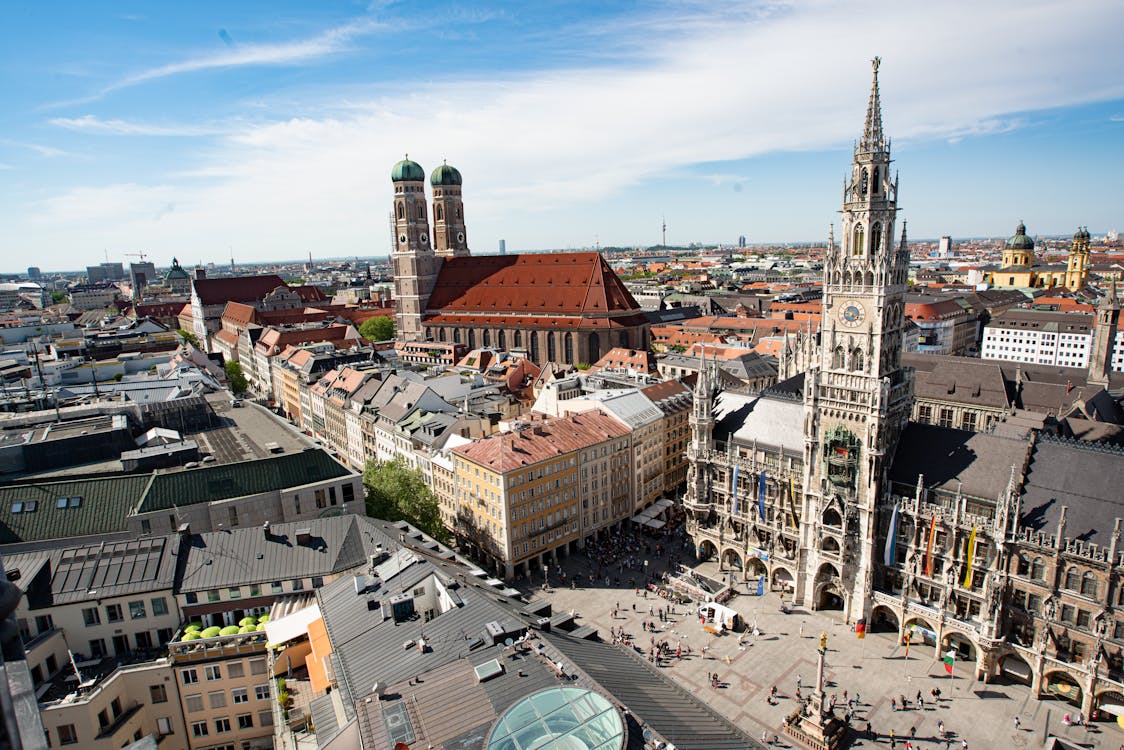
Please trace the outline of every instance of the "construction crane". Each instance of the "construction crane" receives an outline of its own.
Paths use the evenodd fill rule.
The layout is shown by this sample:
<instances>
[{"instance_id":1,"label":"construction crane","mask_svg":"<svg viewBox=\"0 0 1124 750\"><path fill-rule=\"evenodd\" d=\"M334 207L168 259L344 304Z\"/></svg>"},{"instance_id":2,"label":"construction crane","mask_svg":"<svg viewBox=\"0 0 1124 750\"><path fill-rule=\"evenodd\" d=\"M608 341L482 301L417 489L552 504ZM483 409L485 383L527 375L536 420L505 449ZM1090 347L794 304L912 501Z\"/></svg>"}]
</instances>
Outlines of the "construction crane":
<instances>
[{"instance_id":1,"label":"construction crane","mask_svg":"<svg viewBox=\"0 0 1124 750\"><path fill-rule=\"evenodd\" d=\"M134 253L123 253L124 256L129 257L137 257L143 262L146 260L147 256L145 252L141 251Z\"/></svg>"}]
</instances>

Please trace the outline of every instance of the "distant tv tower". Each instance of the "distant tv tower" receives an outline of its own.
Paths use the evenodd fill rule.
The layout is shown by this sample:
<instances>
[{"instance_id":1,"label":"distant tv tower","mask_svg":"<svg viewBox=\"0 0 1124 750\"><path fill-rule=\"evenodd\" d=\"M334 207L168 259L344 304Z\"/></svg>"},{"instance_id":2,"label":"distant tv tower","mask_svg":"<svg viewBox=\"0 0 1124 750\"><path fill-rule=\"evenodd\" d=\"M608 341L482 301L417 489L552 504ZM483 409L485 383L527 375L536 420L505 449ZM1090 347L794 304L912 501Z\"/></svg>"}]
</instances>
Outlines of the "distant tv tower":
<instances>
[{"instance_id":1,"label":"distant tv tower","mask_svg":"<svg viewBox=\"0 0 1124 750\"><path fill-rule=\"evenodd\" d=\"M665 217L661 217L661 246L666 249L667 245L666 240L666 229L667 229Z\"/></svg>"},{"instance_id":2,"label":"distant tv tower","mask_svg":"<svg viewBox=\"0 0 1124 750\"><path fill-rule=\"evenodd\" d=\"M232 246L230 246L230 264L232 275L235 271L235 263L233 253Z\"/></svg>"}]
</instances>

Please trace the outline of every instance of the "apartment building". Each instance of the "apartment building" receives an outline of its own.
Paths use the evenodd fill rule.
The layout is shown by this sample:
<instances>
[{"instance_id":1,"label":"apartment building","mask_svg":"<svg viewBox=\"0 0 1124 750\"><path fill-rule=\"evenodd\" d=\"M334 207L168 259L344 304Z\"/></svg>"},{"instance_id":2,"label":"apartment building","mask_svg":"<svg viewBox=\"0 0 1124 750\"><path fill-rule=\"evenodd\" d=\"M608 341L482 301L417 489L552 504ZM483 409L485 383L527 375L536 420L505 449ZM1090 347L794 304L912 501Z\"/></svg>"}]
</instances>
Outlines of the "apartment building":
<instances>
[{"instance_id":1,"label":"apartment building","mask_svg":"<svg viewBox=\"0 0 1124 750\"><path fill-rule=\"evenodd\" d=\"M918 352L934 354L959 355L974 353L977 338L978 316L972 312L965 298L937 298L929 296L915 295L907 298L903 315L919 327Z\"/></svg>"},{"instance_id":2,"label":"apartment building","mask_svg":"<svg viewBox=\"0 0 1124 750\"><path fill-rule=\"evenodd\" d=\"M1093 326L1093 316L1085 314L1012 309L994 318L984 330L981 358L1080 368L1088 366ZM1118 334L1116 343L1118 348L1122 339Z\"/></svg>"},{"instance_id":3,"label":"apartment building","mask_svg":"<svg viewBox=\"0 0 1124 750\"><path fill-rule=\"evenodd\" d=\"M581 546L585 537L632 514L622 486L633 473L631 430L617 419L598 413L585 413L557 419L541 418L519 425L513 432L498 434L452 450L456 477L456 534L496 571L507 578L540 572L544 566ZM583 527L583 499L587 505L590 527ZM584 481L579 464L584 457L589 463ZM604 464L611 477L601 471L601 446L605 447ZM594 509L608 514L604 521L593 513ZM629 509L613 514L613 506ZM586 492L594 493L594 506ZM593 448L598 448L595 467Z\"/></svg>"},{"instance_id":4,"label":"apartment building","mask_svg":"<svg viewBox=\"0 0 1124 750\"><path fill-rule=\"evenodd\" d=\"M193 750L250 750L273 747L274 716L274 697L271 690L272 675L269 668L267 635L263 630L222 636L176 641L169 649L169 660L179 689L180 709L186 731L187 746Z\"/></svg>"}]
</instances>

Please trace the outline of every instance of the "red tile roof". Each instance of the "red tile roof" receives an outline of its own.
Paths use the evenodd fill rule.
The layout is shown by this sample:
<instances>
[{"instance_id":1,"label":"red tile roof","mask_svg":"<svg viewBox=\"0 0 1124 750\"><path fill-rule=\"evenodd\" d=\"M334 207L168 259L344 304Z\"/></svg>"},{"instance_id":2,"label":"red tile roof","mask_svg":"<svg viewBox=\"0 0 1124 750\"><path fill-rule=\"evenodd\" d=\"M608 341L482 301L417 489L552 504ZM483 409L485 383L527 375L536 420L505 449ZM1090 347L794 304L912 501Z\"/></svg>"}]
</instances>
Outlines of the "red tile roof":
<instances>
[{"instance_id":1,"label":"red tile roof","mask_svg":"<svg viewBox=\"0 0 1124 750\"><path fill-rule=\"evenodd\" d=\"M563 418L536 420L528 427L517 432L497 434L454 449L453 453L499 473L504 473L546 460L628 434L631 430L613 418L599 412L590 411Z\"/></svg>"},{"instance_id":2,"label":"red tile roof","mask_svg":"<svg viewBox=\"0 0 1124 750\"><path fill-rule=\"evenodd\" d=\"M222 316L224 321L230 321L244 328L255 321L257 311L253 306L231 301L227 303Z\"/></svg>"},{"instance_id":3,"label":"red tile roof","mask_svg":"<svg viewBox=\"0 0 1124 750\"><path fill-rule=\"evenodd\" d=\"M140 319L146 317L157 318L177 316L185 305L183 301L170 302L140 303L132 306L133 317Z\"/></svg>"},{"instance_id":4,"label":"red tile roof","mask_svg":"<svg viewBox=\"0 0 1124 750\"><path fill-rule=\"evenodd\" d=\"M279 286L286 286L281 278L275 274L263 275L206 279L197 279L193 281L194 292L204 305L220 304L232 301L242 302L259 301Z\"/></svg>"},{"instance_id":5,"label":"red tile roof","mask_svg":"<svg viewBox=\"0 0 1124 750\"><path fill-rule=\"evenodd\" d=\"M297 293L304 302L311 303L325 301L328 299L320 288L314 285L289 286L292 291Z\"/></svg>"},{"instance_id":6,"label":"red tile roof","mask_svg":"<svg viewBox=\"0 0 1124 750\"><path fill-rule=\"evenodd\" d=\"M631 369L643 372L656 372L656 365L655 360L651 353L645 350L614 347L599 359L590 369L595 372L603 368L616 369Z\"/></svg>"},{"instance_id":7,"label":"red tile roof","mask_svg":"<svg viewBox=\"0 0 1124 750\"><path fill-rule=\"evenodd\" d=\"M427 306L434 313L448 312L548 314L578 316L602 316L610 312L639 311L639 306L598 252L567 253L448 258L442 267Z\"/></svg>"},{"instance_id":8,"label":"red tile roof","mask_svg":"<svg viewBox=\"0 0 1124 750\"><path fill-rule=\"evenodd\" d=\"M261 335L256 346L262 352L278 353L290 344L302 344L332 341L339 341L345 339L350 327L342 325L333 325L328 327L293 330L269 329Z\"/></svg>"}]
</instances>

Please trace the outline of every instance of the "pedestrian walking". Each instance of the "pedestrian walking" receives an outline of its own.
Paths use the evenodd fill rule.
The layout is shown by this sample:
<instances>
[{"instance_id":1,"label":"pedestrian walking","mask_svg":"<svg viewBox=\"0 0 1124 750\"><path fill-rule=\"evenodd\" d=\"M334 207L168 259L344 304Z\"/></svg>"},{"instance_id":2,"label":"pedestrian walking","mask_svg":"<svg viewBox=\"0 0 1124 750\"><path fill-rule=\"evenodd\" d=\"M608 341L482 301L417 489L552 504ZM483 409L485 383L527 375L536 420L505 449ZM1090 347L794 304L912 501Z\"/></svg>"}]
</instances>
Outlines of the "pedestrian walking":
<instances>
[{"instance_id":1,"label":"pedestrian walking","mask_svg":"<svg viewBox=\"0 0 1124 750\"><path fill-rule=\"evenodd\" d=\"M1020 730L1021 725L1021 721L1019 717L1015 716L1013 720L1014 728L1016 732Z\"/></svg>"},{"instance_id":2,"label":"pedestrian walking","mask_svg":"<svg viewBox=\"0 0 1124 750\"><path fill-rule=\"evenodd\" d=\"M795 679L798 690L802 685L802 676L798 673Z\"/></svg>"}]
</instances>

